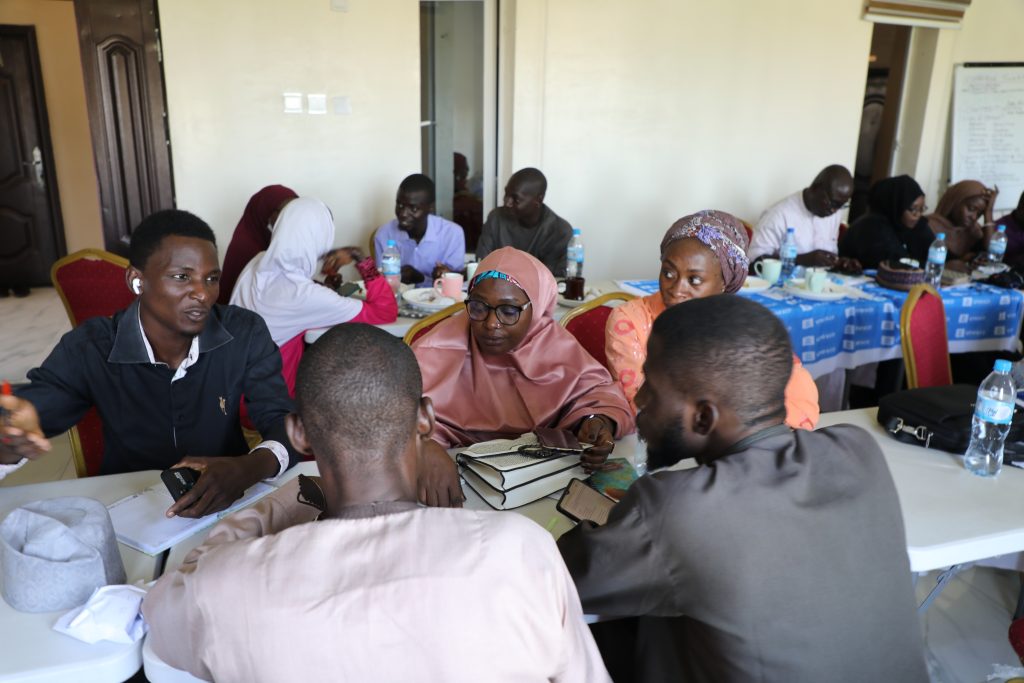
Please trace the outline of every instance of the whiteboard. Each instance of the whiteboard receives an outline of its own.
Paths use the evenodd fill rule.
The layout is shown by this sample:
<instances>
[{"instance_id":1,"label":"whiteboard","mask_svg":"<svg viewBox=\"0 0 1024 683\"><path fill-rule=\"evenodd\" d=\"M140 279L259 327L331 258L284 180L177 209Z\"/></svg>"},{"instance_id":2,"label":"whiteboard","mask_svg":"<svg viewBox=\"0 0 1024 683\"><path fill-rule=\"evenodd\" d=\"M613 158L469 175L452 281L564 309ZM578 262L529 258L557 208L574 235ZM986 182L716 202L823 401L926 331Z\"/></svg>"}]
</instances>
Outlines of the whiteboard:
<instances>
[{"instance_id":1,"label":"whiteboard","mask_svg":"<svg viewBox=\"0 0 1024 683\"><path fill-rule=\"evenodd\" d=\"M996 218L1015 208L1024 187L1024 65L983 65L977 66L955 65L954 80L950 172L951 183L969 179L979 180L987 186L997 185L1000 190L994 213Z\"/></svg>"}]
</instances>

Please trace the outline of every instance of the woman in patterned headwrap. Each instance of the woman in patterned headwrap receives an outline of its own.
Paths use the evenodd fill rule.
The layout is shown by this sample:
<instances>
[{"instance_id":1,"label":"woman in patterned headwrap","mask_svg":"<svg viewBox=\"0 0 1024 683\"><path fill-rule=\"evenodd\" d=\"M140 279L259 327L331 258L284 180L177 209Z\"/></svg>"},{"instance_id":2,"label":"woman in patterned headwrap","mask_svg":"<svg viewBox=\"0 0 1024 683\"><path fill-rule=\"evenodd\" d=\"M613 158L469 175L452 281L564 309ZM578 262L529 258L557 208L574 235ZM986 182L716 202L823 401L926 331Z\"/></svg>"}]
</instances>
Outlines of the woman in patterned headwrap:
<instances>
[{"instance_id":1,"label":"woman in patterned headwrap","mask_svg":"<svg viewBox=\"0 0 1024 683\"><path fill-rule=\"evenodd\" d=\"M659 292L633 300L614 309L609 317L606 328L606 353L612 376L620 383L635 412L635 397L644 380L643 369L648 341L654 320L667 308L688 300L721 294L733 294L741 288L746 278L749 262L745 254L748 243L747 233L739 220L728 213L712 210L704 210L678 220L670 227L661 243L661 269L659 277ZM793 428L813 429L819 417L817 388L809 373L794 355L794 367L786 392L786 423Z\"/></svg>"}]
</instances>

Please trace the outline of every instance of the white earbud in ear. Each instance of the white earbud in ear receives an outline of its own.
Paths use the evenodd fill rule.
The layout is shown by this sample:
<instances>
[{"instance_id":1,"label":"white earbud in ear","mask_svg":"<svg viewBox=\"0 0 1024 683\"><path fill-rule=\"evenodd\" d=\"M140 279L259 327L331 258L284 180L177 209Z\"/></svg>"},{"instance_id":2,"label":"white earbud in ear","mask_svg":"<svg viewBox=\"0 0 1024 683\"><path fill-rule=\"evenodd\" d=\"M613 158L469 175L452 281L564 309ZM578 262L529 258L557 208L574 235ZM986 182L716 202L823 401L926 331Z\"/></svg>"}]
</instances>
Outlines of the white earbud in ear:
<instances>
[{"instance_id":1,"label":"white earbud in ear","mask_svg":"<svg viewBox=\"0 0 1024 683\"><path fill-rule=\"evenodd\" d=\"M136 295L140 295L142 290L141 282L141 278L133 278L131 281L131 289Z\"/></svg>"}]
</instances>

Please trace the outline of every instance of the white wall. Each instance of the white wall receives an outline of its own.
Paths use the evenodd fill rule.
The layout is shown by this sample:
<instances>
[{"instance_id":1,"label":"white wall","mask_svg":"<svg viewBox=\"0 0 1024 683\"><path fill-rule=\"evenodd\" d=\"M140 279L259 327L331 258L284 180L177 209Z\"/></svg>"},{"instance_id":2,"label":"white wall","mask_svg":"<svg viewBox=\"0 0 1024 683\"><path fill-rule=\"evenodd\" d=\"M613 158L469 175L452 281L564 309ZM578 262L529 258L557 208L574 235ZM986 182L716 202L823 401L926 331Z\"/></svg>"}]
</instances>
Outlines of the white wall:
<instances>
[{"instance_id":1,"label":"white wall","mask_svg":"<svg viewBox=\"0 0 1024 683\"><path fill-rule=\"evenodd\" d=\"M262 186L281 182L303 195L321 198L332 208L337 229L336 244L366 243L373 228L393 216L395 190L403 177L420 169L418 3L414 0L348 0L348 12L331 12L328 0L175 0L159 4L177 204L205 218L215 228L222 253L249 197ZM291 92L350 96L352 115L284 115L281 94Z\"/></svg>"},{"instance_id":2,"label":"white wall","mask_svg":"<svg viewBox=\"0 0 1024 683\"><path fill-rule=\"evenodd\" d=\"M549 177L548 205L584 232L589 273L616 276L656 275L659 239L676 218L703 208L719 208L753 221L769 203L807 185L821 168L830 163L852 164L856 150L872 26L861 18L862 0L782 0L770 3L730 0L676 2L671 0L516 0L512 169L535 164Z\"/></svg>"},{"instance_id":3,"label":"white wall","mask_svg":"<svg viewBox=\"0 0 1024 683\"><path fill-rule=\"evenodd\" d=\"M916 87L906 93L904 109L925 111L921 125L900 123L896 171L914 175L926 193L928 205L935 207L941 193L949 184L949 156L950 110L954 65L966 62L1024 62L1024 39L1020 36L1024 22L1024 0L974 0L966 12L961 30L915 29L912 41L912 60L908 68L908 81L917 80ZM1017 198L1000 196L999 206L1016 207ZM924 56L917 69L913 61L915 45L920 47ZM991 182L981 177L982 182Z\"/></svg>"}]
</instances>

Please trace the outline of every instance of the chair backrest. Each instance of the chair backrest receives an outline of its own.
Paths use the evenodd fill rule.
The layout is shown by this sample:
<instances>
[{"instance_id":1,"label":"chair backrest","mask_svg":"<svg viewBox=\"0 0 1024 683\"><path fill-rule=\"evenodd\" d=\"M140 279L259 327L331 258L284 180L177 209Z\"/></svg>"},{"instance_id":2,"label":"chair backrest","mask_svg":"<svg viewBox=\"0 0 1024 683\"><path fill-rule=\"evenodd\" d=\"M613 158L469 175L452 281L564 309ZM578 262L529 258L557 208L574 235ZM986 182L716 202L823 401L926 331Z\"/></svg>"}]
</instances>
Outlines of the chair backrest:
<instances>
[{"instance_id":1,"label":"chair backrest","mask_svg":"<svg viewBox=\"0 0 1024 683\"><path fill-rule=\"evenodd\" d=\"M634 299L634 295L623 292L612 292L600 296L573 309L561 319L560 324L569 331L592 356L605 367L609 368L605 351L605 329L607 320L612 310L606 303L613 301L628 301Z\"/></svg>"},{"instance_id":2,"label":"chair backrest","mask_svg":"<svg viewBox=\"0 0 1024 683\"><path fill-rule=\"evenodd\" d=\"M952 385L952 375L948 347L947 328L943 302L938 292L929 285L922 284L912 288L901 310L900 331L908 388Z\"/></svg>"},{"instance_id":3,"label":"chair backrest","mask_svg":"<svg viewBox=\"0 0 1024 683\"><path fill-rule=\"evenodd\" d=\"M95 407L89 409L77 425L70 430L69 434L73 459L75 466L77 477L81 478L99 475L104 449L102 421Z\"/></svg>"},{"instance_id":4,"label":"chair backrest","mask_svg":"<svg viewBox=\"0 0 1024 683\"><path fill-rule=\"evenodd\" d=\"M51 279L64 305L73 328L93 317L108 317L128 306L135 298L126 285L125 272L129 264L126 259L111 253L95 249L85 249L69 255L55 262L51 269Z\"/></svg>"},{"instance_id":5,"label":"chair backrest","mask_svg":"<svg viewBox=\"0 0 1024 683\"><path fill-rule=\"evenodd\" d=\"M464 303L456 303L439 312L435 313L428 317L423 319L411 326L404 336L403 339L405 343L411 346L417 339L425 335L439 323L449 317L465 309Z\"/></svg>"},{"instance_id":6,"label":"chair backrest","mask_svg":"<svg viewBox=\"0 0 1024 683\"><path fill-rule=\"evenodd\" d=\"M129 264L128 260L108 252L95 249L85 249L69 255L55 262L51 269L51 280L63 303L72 327L76 327L92 317L108 317L130 305L135 298L126 285L125 274ZM99 475L104 449L101 419L96 409L92 407L77 425L70 430L71 447L78 477Z\"/></svg>"}]
</instances>

